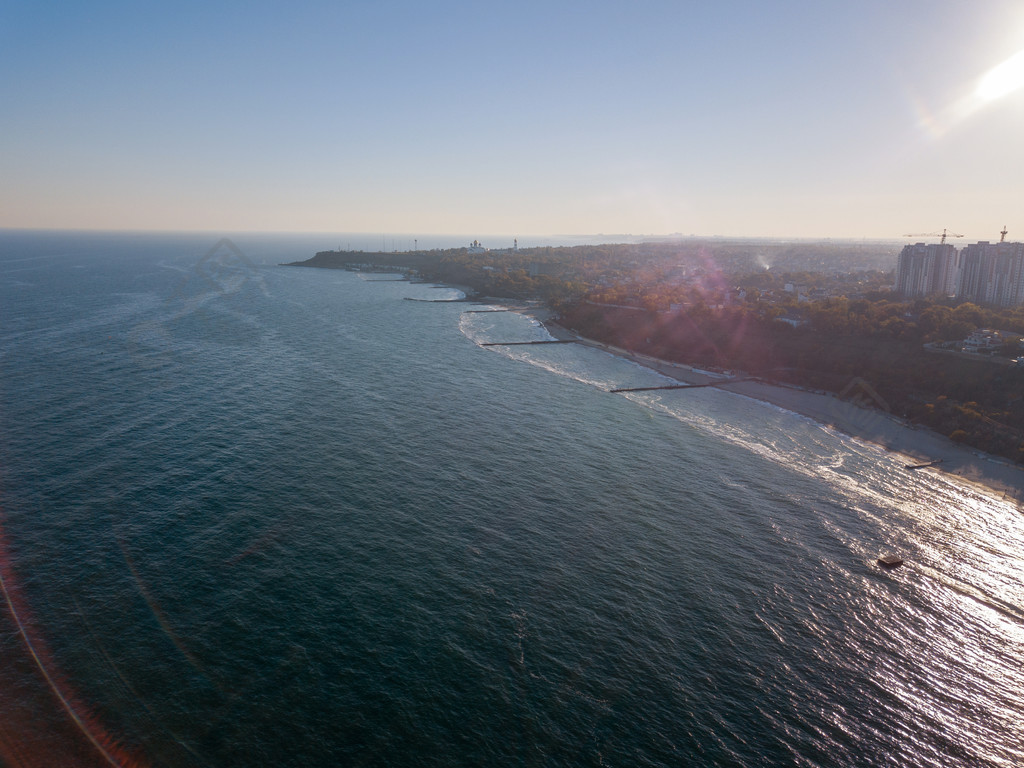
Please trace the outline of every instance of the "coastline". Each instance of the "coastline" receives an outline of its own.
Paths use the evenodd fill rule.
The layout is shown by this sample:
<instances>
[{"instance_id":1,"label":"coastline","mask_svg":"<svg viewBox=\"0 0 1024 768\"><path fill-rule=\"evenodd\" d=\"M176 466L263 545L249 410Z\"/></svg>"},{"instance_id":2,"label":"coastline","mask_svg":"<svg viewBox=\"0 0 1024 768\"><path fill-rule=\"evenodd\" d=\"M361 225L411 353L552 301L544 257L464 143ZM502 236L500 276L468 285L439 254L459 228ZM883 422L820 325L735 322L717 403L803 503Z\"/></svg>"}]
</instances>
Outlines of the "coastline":
<instances>
[{"instance_id":1,"label":"coastline","mask_svg":"<svg viewBox=\"0 0 1024 768\"><path fill-rule=\"evenodd\" d=\"M939 472L980 487L989 493L1020 502L1024 492L1024 469L1005 460L962 446L931 430L911 425L886 412L840 399L835 395L757 381L718 384L718 388L765 402L806 417L846 435L881 446L906 458L906 465L916 465L942 461L937 466L912 471ZM700 384L724 381L726 377L681 364L665 361L583 337L557 323L546 307L509 307L538 320L555 339L570 340L628 359L683 383Z\"/></svg>"},{"instance_id":2,"label":"coastline","mask_svg":"<svg viewBox=\"0 0 1024 768\"><path fill-rule=\"evenodd\" d=\"M854 438L875 444L904 457L907 465L935 464L909 471L938 472L977 487L980 492L1015 501L1019 508L1024 500L1024 469L1004 459L963 446L932 430L912 425L885 411L865 407L832 394L752 380L723 383L727 376L704 371L685 364L670 362L584 337L558 323L552 310L541 303L483 296L468 286L445 284L466 294L460 301L495 304L531 317L538 321L553 338L592 347L632 361L682 383L703 384L718 382L717 388L764 402L813 420L824 426Z\"/></svg>"}]
</instances>

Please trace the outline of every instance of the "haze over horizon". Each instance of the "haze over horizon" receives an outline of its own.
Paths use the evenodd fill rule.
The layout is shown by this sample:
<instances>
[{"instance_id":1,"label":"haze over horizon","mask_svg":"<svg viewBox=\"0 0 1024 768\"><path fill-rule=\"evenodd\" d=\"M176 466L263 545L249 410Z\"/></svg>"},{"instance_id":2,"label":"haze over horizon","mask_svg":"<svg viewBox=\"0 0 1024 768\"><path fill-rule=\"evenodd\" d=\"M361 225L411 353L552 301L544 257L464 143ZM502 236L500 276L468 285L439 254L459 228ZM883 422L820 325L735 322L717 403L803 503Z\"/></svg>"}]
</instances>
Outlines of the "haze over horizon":
<instances>
[{"instance_id":1,"label":"haze over horizon","mask_svg":"<svg viewBox=\"0 0 1024 768\"><path fill-rule=\"evenodd\" d=\"M1024 238L1018 171L1024 167L1024 6L1001 0L846 4L741 2L712 6L676 2L520 4L504 7L445 1L427 6L397 0L365 6L244 4L143 6L112 1L77 7L25 3L8 9L0 42L0 218L0 227L108 230L443 233L616 233L750 237L890 239L948 228L970 239L997 240L1004 224L1012 241Z\"/></svg>"}]
</instances>

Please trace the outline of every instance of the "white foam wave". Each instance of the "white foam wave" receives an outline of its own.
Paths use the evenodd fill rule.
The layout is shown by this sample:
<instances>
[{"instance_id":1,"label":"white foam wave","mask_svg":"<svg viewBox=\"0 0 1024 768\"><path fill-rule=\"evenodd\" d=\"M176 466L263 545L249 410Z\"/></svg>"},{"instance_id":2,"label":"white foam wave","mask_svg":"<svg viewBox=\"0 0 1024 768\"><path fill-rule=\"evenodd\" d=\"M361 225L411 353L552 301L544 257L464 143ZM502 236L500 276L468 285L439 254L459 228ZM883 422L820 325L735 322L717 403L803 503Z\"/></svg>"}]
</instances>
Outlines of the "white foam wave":
<instances>
[{"instance_id":1,"label":"white foam wave","mask_svg":"<svg viewBox=\"0 0 1024 768\"><path fill-rule=\"evenodd\" d=\"M621 395L641 407L672 418L707 435L736 446L805 477L826 481L835 491L836 502L863 519L891 528L893 520L916 520L933 515L935 506L950 508L952 514L962 514L965 507L992 515L994 503L998 501L937 472L909 475L903 469L903 458L879 446L843 433L812 418L743 394L711 388L679 392L634 392ZM675 384L676 380L642 364L604 350L574 345L546 347L487 347L502 356L599 389ZM543 325L528 317L510 318L511 313L461 315L460 330L475 343L505 340L512 331L523 341L537 331L550 338ZM737 404L744 403L743 421L736 421ZM1013 502L1000 502L999 507L1014 510ZM886 523L884 515L896 516Z\"/></svg>"}]
</instances>

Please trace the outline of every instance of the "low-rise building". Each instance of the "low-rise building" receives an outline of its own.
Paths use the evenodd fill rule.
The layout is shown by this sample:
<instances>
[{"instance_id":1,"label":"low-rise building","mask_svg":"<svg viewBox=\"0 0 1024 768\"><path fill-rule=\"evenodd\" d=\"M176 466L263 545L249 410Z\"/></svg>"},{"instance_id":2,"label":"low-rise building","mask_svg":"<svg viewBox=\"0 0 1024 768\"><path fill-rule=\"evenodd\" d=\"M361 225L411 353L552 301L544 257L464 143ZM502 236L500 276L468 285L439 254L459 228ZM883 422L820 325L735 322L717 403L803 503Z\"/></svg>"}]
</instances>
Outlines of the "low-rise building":
<instances>
[{"instance_id":1,"label":"low-rise building","mask_svg":"<svg viewBox=\"0 0 1024 768\"><path fill-rule=\"evenodd\" d=\"M1011 332L988 329L977 329L964 340L961 347L962 351L980 354L989 354L1001 348L1007 343L1018 335Z\"/></svg>"}]
</instances>

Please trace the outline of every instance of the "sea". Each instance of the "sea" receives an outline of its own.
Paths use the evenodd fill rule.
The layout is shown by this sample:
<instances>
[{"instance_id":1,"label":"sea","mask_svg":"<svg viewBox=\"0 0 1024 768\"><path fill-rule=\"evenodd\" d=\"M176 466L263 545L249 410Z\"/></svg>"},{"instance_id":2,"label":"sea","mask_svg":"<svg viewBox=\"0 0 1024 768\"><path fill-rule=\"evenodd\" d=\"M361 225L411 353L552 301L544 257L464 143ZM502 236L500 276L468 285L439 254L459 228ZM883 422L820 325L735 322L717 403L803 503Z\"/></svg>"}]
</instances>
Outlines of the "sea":
<instances>
[{"instance_id":1,"label":"sea","mask_svg":"<svg viewBox=\"0 0 1024 768\"><path fill-rule=\"evenodd\" d=\"M469 303L457 287L411 282L393 274L281 266L347 242L318 236L43 232L0 231L0 759L3 765L246 766L1024 766L1024 516L1016 501L931 470L906 471L907 459L765 403L710 388L612 394L613 388L659 386L668 380L636 363L579 344L482 346L551 338L537 320L494 303ZM904 567L884 570L876 559L888 551L904 557Z\"/></svg>"}]
</instances>

